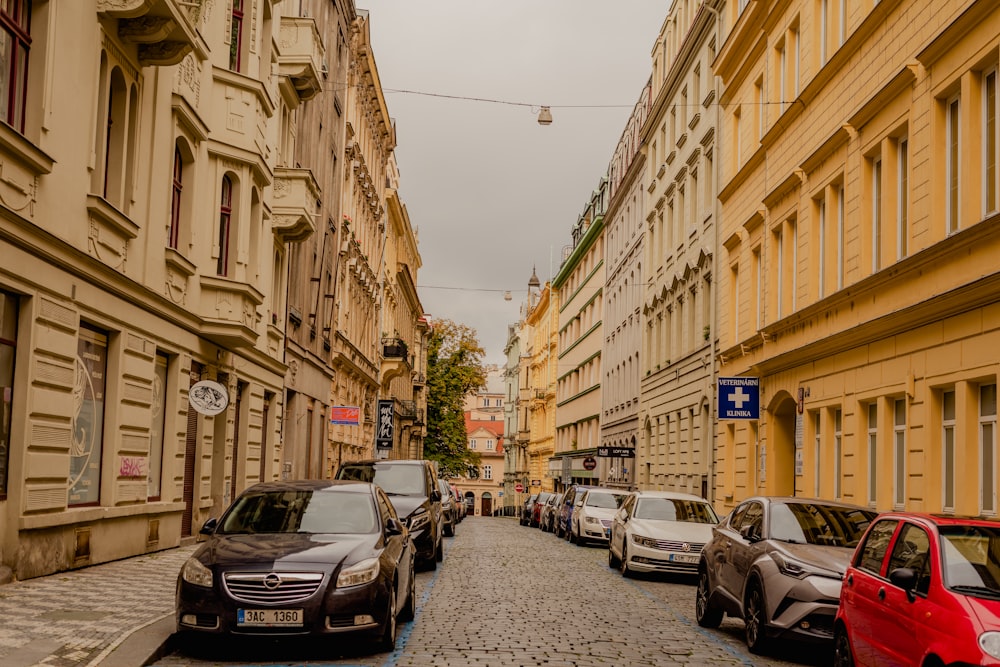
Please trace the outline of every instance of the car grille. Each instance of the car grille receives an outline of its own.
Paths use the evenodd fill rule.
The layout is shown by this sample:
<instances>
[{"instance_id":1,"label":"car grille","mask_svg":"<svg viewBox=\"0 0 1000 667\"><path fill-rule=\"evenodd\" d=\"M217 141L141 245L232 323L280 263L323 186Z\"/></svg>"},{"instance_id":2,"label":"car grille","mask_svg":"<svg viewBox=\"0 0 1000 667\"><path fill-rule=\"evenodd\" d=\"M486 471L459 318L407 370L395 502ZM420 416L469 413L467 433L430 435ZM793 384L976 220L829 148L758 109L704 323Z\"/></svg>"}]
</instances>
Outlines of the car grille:
<instances>
[{"instance_id":1,"label":"car grille","mask_svg":"<svg viewBox=\"0 0 1000 667\"><path fill-rule=\"evenodd\" d=\"M230 596L237 600L253 604L282 604L302 601L316 593L323 581L324 575L320 573L296 572L270 572L266 573L227 573L224 578L224 585Z\"/></svg>"},{"instance_id":2,"label":"car grille","mask_svg":"<svg viewBox=\"0 0 1000 667\"><path fill-rule=\"evenodd\" d=\"M668 551L698 553L702 551L705 545L704 543L687 543L681 541L669 540L657 540L655 546L656 549ZM688 546L688 549L683 548L686 543Z\"/></svg>"}]
</instances>

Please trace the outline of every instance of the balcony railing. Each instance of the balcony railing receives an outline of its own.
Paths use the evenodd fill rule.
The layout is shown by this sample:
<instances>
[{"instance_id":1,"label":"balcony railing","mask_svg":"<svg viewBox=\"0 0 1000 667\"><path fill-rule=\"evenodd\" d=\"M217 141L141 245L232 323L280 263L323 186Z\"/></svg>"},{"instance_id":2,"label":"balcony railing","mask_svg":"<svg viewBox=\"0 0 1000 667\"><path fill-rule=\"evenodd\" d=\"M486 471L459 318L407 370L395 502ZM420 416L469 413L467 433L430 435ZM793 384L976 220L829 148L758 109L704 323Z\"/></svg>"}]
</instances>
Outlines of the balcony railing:
<instances>
[{"instance_id":1,"label":"balcony railing","mask_svg":"<svg viewBox=\"0 0 1000 667\"><path fill-rule=\"evenodd\" d=\"M315 232L315 214L317 203L322 197L319 186L309 169L279 167L274 170L272 231L280 242L302 241Z\"/></svg>"},{"instance_id":2,"label":"balcony railing","mask_svg":"<svg viewBox=\"0 0 1000 667\"><path fill-rule=\"evenodd\" d=\"M415 401L409 400L399 400L397 406L397 414L402 418L416 418L416 405Z\"/></svg>"},{"instance_id":3,"label":"balcony railing","mask_svg":"<svg viewBox=\"0 0 1000 667\"><path fill-rule=\"evenodd\" d=\"M383 350L383 356L387 358L399 358L406 359L407 357L408 351L406 343L402 340L397 338L382 338Z\"/></svg>"}]
</instances>

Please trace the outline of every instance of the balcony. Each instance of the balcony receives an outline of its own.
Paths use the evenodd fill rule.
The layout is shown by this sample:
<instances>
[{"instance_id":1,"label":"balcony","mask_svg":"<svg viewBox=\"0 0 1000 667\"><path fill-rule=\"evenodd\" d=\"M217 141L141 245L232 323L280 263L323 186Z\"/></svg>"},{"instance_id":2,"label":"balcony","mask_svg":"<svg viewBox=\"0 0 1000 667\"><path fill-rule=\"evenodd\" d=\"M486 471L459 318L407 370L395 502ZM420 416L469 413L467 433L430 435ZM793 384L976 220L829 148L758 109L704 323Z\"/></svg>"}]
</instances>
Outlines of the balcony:
<instances>
[{"instance_id":1,"label":"balcony","mask_svg":"<svg viewBox=\"0 0 1000 667\"><path fill-rule=\"evenodd\" d=\"M412 400L400 400L397 404L397 413L401 419L414 419L416 416L416 403Z\"/></svg>"},{"instance_id":2,"label":"balcony","mask_svg":"<svg viewBox=\"0 0 1000 667\"><path fill-rule=\"evenodd\" d=\"M100 16L117 21L118 37L123 41L137 44L140 64L144 66L166 66L178 64L188 53L195 51L199 59L205 60L208 55L196 30L202 9L203 0L97 0L97 11Z\"/></svg>"},{"instance_id":3,"label":"balcony","mask_svg":"<svg viewBox=\"0 0 1000 667\"><path fill-rule=\"evenodd\" d=\"M257 309L263 302L263 295L251 285L215 276L204 276L200 277L201 296L196 313L202 318L201 334L223 347L232 348L247 348L255 346L258 336L256 328L258 323Z\"/></svg>"},{"instance_id":4,"label":"balcony","mask_svg":"<svg viewBox=\"0 0 1000 667\"><path fill-rule=\"evenodd\" d=\"M280 243L303 241L316 231L315 214L317 203L322 197L319 186L309 169L279 168L275 169L274 175L272 213L272 231Z\"/></svg>"},{"instance_id":5,"label":"balcony","mask_svg":"<svg viewBox=\"0 0 1000 667\"><path fill-rule=\"evenodd\" d=\"M408 350L405 341L398 338L382 338L383 350L383 356L386 358L401 358L406 359Z\"/></svg>"},{"instance_id":6,"label":"balcony","mask_svg":"<svg viewBox=\"0 0 1000 667\"><path fill-rule=\"evenodd\" d=\"M282 16L281 20L278 39L278 58L279 74L285 77L300 100L305 101L317 95L323 88L325 51L314 19L306 17L294 17Z\"/></svg>"},{"instance_id":7,"label":"balcony","mask_svg":"<svg viewBox=\"0 0 1000 667\"><path fill-rule=\"evenodd\" d=\"M383 386L387 387L390 381L399 377L411 374L412 370L409 359L407 345L402 339L389 337L382 337L382 343L383 359L381 365Z\"/></svg>"}]
</instances>

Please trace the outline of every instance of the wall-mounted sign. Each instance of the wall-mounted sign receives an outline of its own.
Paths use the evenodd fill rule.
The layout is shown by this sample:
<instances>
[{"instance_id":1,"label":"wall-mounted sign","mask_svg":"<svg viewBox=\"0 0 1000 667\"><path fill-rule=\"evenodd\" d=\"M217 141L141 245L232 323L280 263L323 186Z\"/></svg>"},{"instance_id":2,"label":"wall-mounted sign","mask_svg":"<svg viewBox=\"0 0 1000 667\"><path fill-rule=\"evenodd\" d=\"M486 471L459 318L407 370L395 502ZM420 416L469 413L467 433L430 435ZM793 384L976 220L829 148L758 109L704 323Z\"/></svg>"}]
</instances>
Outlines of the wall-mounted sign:
<instances>
[{"instance_id":1,"label":"wall-mounted sign","mask_svg":"<svg viewBox=\"0 0 1000 667\"><path fill-rule=\"evenodd\" d=\"M718 419L723 420L737 420L742 419L755 420L759 419L759 377L719 377L718 382Z\"/></svg>"},{"instance_id":2,"label":"wall-mounted sign","mask_svg":"<svg viewBox=\"0 0 1000 667\"><path fill-rule=\"evenodd\" d=\"M631 447L607 446L598 446L598 456L601 457L624 458L635 458L635 449Z\"/></svg>"},{"instance_id":3,"label":"wall-mounted sign","mask_svg":"<svg viewBox=\"0 0 1000 667\"><path fill-rule=\"evenodd\" d=\"M331 406L330 423L338 425L347 425L358 426L360 423L360 408L356 406Z\"/></svg>"},{"instance_id":4,"label":"wall-mounted sign","mask_svg":"<svg viewBox=\"0 0 1000 667\"><path fill-rule=\"evenodd\" d=\"M196 412L209 416L218 415L228 407L229 397L225 387L218 382L210 380L203 380L191 386L189 392L189 402Z\"/></svg>"},{"instance_id":5,"label":"wall-mounted sign","mask_svg":"<svg viewBox=\"0 0 1000 667\"><path fill-rule=\"evenodd\" d=\"M376 429L376 449L391 449L393 445L394 419L394 400L378 400L378 415Z\"/></svg>"},{"instance_id":6,"label":"wall-mounted sign","mask_svg":"<svg viewBox=\"0 0 1000 667\"><path fill-rule=\"evenodd\" d=\"M589 457L584 458L582 464L584 469L590 471L596 469L597 465L597 459L591 456L587 456Z\"/></svg>"}]
</instances>

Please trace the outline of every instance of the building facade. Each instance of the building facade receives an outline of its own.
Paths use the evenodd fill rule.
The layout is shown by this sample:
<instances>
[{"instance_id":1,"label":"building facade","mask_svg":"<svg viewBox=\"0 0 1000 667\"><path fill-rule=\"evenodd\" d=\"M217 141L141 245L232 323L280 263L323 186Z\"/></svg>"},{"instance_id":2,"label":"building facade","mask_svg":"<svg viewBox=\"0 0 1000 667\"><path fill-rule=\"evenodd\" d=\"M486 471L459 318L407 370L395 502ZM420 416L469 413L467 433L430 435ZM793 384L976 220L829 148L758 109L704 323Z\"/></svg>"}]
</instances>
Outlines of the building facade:
<instances>
[{"instance_id":1,"label":"building facade","mask_svg":"<svg viewBox=\"0 0 1000 667\"><path fill-rule=\"evenodd\" d=\"M636 461L636 483L642 488L687 492L709 498L714 458L714 316L713 271L716 248L716 131L717 95L712 67L720 41L717 2L675 1L662 26L652 58L652 106L642 132L646 155L644 178L646 196L645 215L645 291L642 308L644 320L641 360L641 432Z\"/></svg>"},{"instance_id":2,"label":"building facade","mask_svg":"<svg viewBox=\"0 0 1000 667\"><path fill-rule=\"evenodd\" d=\"M997 85L1000 13L996 3L972 0L884 2L865 0L840 13L835 2L755 2L730 5L726 22L734 27L716 62L723 84L721 231L720 375L760 378L760 420L720 422L717 493L726 506L755 491L837 498L884 510L894 508L986 516L997 513L996 391L1000 312L997 308L1000 190L998 175Z\"/></svg>"},{"instance_id":3,"label":"building facade","mask_svg":"<svg viewBox=\"0 0 1000 667\"><path fill-rule=\"evenodd\" d=\"M4 176L0 191L0 379L4 389L0 427L0 562L8 575L21 579L176 546L248 484L280 473L285 333L273 315L283 312L288 244L314 233L314 199L285 200L286 210L270 206L274 188L309 178L280 170L278 158L293 142L294 127L282 122L321 86L307 62L323 58L313 23L282 15L274 2L85 1L17 3L7 7L2 29L18 48L21 76L0 75L8 101L0 128ZM275 37L287 28L303 39L285 43Z\"/></svg>"},{"instance_id":4,"label":"building facade","mask_svg":"<svg viewBox=\"0 0 1000 667\"><path fill-rule=\"evenodd\" d=\"M608 172L608 204L605 216L605 268L602 360L603 372L601 396L600 446L610 453L605 484L612 487L629 489L635 487L635 456L639 435L639 413L641 382L642 300L644 294L643 259L646 201L643 175L645 156L641 150L641 131L649 112L651 100L651 87L648 83L643 89L616 147Z\"/></svg>"},{"instance_id":5,"label":"building facade","mask_svg":"<svg viewBox=\"0 0 1000 667\"><path fill-rule=\"evenodd\" d=\"M524 431L525 437L521 440L521 410L520 401L522 374L522 360L521 349L523 329L520 322L508 326L508 337L504 347L505 361L503 368L504 400L504 493L503 512L505 516L517 516L522 503L524 491L529 485L526 449L528 444L527 431ZM516 491L520 484L521 492Z\"/></svg>"},{"instance_id":6,"label":"building facade","mask_svg":"<svg viewBox=\"0 0 1000 667\"><path fill-rule=\"evenodd\" d=\"M531 333L525 353L524 367L526 371L520 399L525 407L524 423L520 428L527 426L527 452L529 485L525 492L553 491L556 481L562 477L562 469L553 469L551 460L555 450L555 425L558 337L558 293L553 292L549 283L542 285L534 272L529 282L525 322L526 327Z\"/></svg>"},{"instance_id":7,"label":"building facade","mask_svg":"<svg viewBox=\"0 0 1000 667\"><path fill-rule=\"evenodd\" d=\"M604 216L608 194L608 182L603 178L571 231L572 244L564 250L564 260L552 283L551 291L559 297L556 369L555 430L554 450L549 469L550 475L560 471L553 479L555 489L560 490L572 482L600 484L608 477L610 467L605 460L597 461L597 450L601 436L601 413L604 291L605 277L604 252Z\"/></svg>"}]
</instances>

